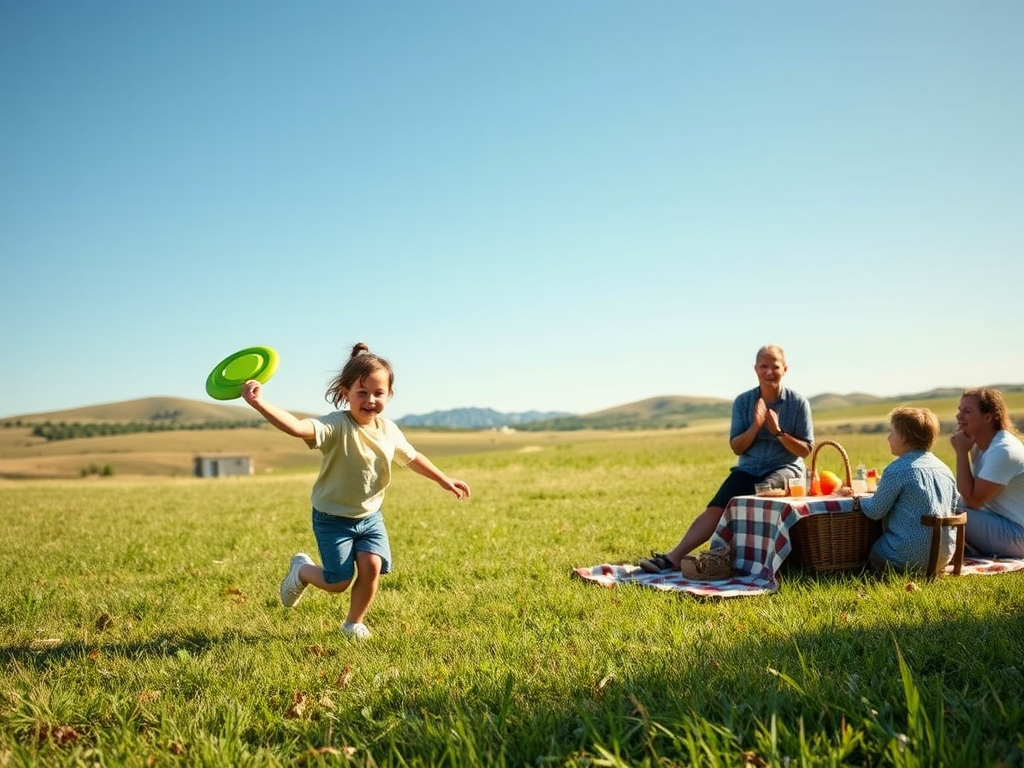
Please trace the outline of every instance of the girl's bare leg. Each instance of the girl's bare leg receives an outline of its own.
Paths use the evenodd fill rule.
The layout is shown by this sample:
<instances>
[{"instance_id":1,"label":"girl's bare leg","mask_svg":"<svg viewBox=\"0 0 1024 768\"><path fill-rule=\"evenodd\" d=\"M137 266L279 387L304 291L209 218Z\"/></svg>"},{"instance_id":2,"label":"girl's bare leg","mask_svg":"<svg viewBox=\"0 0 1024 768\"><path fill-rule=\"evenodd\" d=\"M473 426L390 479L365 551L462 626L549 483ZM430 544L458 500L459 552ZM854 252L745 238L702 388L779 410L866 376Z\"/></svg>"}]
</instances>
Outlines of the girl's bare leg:
<instances>
[{"instance_id":1,"label":"girl's bare leg","mask_svg":"<svg viewBox=\"0 0 1024 768\"><path fill-rule=\"evenodd\" d=\"M357 574L351 590L350 605L346 621L353 624L362 623L377 592L382 564L381 556L368 552L356 552Z\"/></svg>"},{"instance_id":2,"label":"girl's bare leg","mask_svg":"<svg viewBox=\"0 0 1024 768\"><path fill-rule=\"evenodd\" d=\"M352 579L333 583L327 583L324 579L324 571L320 566L305 564L299 570L299 578L304 584L314 586L324 591L334 593L340 593L345 591L352 582Z\"/></svg>"}]
</instances>

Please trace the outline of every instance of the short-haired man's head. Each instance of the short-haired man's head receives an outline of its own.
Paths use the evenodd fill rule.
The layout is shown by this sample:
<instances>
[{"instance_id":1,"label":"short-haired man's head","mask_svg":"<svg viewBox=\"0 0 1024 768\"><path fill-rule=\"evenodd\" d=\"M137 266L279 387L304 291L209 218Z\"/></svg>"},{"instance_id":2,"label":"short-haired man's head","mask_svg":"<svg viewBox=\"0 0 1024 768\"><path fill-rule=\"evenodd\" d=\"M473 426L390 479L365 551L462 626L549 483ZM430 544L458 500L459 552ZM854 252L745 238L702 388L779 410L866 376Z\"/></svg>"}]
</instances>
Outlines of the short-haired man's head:
<instances>
[{"instance_id":1,"label":"short-haired man's head","mask_svg":"<svg viewBox=\"0 0 1024 768\"><path fill-rule=\"evenodd\" d=\"M1008 407L1002 394L998 389L984 388L976 388L972 389L965 389L960 397L969 397L975 400L980 412L987 415L992 415L992 425L995 431L1005 430L1010 431L1015 431L1014 425L1009 415Z\"/></svg>"},{"instance_id":2,"label":"short-haired man's head","mask_svg":"<svg viewBox=\"0 0 1024 768\"><path fill-rule=\"evenodd\" d=\"M892 428L906 444L909 448L917 450L930 450L940 432L940 423L938 417L930 409L905 406L894 409L890 414L889 418Z\"/></svg>"},{"instance_id":3,"label":"short-haired man's head","mask_svg":"<svg viewBox=\"0 0 1024 768\"><path fill-rule=\"evenodd\" d=\"M755 357L755 363L760 360L763 355L768 355L778 359L785 365L786 362L784 350L780 346L772 344L766 344L759 349Z\"/></svg>"}]
</instances>

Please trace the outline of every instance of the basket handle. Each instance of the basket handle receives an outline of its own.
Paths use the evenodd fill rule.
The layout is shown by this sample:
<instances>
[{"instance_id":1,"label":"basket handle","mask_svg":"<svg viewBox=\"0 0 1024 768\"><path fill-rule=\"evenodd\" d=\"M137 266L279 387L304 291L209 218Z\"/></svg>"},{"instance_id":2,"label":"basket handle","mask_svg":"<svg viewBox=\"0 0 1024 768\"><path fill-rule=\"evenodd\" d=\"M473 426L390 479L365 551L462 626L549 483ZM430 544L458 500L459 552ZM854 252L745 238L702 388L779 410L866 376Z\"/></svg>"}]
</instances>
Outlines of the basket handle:
<instances>
[{"instance_id":1,"label":"basket handle","mask_svg":"<svg viewBox=\"0 0 1024 768\"><path fill-rule=\"evenodd\" d=\"M818 454L821 449L826 446L831 446L837 449L841 456L844 465L845 473L845 487L849 488L852 487L852 475L850 462L847 454L844 448L837 442L830 440L823 440L815 446L812 455L811 473L813 477L816 473L816 466Z\"/></svg>"}]
</instances>

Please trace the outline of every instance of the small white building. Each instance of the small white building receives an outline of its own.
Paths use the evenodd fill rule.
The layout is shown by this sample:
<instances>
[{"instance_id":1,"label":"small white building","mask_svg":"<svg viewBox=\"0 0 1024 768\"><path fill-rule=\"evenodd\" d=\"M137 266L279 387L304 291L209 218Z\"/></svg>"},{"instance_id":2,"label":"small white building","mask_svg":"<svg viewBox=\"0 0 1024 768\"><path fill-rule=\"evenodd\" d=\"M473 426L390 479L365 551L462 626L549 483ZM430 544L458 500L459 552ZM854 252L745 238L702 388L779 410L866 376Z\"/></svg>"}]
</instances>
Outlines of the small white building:
<instances>
[{"instance_id":1,"label":"small white building","mask_svg":"<svg viewBox=\"0 0 1024 768\"><path fill-rule=\"evenodd\" d=\"M254 466L251 456L231 455L202 455L194 457L194 477L209 478L250 475L254 474Z\"/></svg>"}]
</instances>

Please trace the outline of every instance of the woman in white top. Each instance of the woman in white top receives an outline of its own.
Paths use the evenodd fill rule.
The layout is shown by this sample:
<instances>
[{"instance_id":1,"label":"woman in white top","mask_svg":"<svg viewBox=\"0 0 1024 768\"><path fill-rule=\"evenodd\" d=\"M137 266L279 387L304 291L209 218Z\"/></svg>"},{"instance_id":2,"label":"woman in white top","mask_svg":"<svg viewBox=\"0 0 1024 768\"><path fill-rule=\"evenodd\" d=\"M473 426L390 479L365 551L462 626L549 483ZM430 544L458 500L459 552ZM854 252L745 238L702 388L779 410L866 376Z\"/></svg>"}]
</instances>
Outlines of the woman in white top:
<instances>
[{"instance_id":1,"label":"woman in white top","mask_svg":"<svg viewBox=\"0 0 1024 768\"><path fill-rule=\"evenodd\" d=\"M969 548L983 556L1024 557L1024 444L1016 432L1001 392L994 389L981 388L965 390L962 394L957 414L958 431L951 436L951 443L956 455L956 469L957 487L968 515L966 541Z\"/></svg>"}]
</instances>

